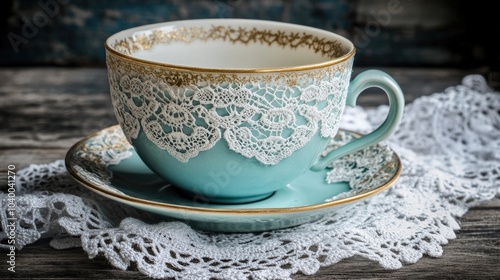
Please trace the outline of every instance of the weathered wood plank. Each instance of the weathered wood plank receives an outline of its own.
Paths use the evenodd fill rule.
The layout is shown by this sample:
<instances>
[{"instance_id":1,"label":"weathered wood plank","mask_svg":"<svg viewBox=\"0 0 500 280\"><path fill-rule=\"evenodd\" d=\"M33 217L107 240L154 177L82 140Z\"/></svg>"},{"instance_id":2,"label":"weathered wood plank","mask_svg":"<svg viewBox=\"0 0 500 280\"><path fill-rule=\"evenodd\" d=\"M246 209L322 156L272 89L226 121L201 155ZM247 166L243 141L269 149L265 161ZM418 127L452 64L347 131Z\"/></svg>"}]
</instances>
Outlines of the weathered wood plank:
<instances>
[{"instance_id":1,"label":"weathered wood plank","mask_svg":"<svg viewBox=\"0 0 500 280\"><path fill-rule=\"evenodd\" d=\"M107 92L108 83L106 70L102 67L96 68L70 68L48 67L30 67L26 68L0 68L0 93L27 93L45 93L49 92L56 93L71 93L75 94L92 93L98 93Z\"/></svg>"},{"instance_id":2,"label":"weathered wood plank","mask_svg":"<svg viewBox=\"0 0 500 280\"><path fill-rule=\"evenodd\" d=\"M63 148L67 148L83 136L116 123L109 95L105 83L97 88L98 92L73 92L72 88L76 87L80 78L87 73L74 70L76 76L67 77L67 82L55 81L52 87L44 86L39 88L30 86L31 80L25 80L26 86L13 86L7 83L0 87L0 91L3 96L3 101L0 105L0 120L2 124L0 138L0 149L11 148ZM60 70L50 73L56 76L67 76ZM44 71L37 71L37 75L29 75L37 80ZM94 79L89 79L84 84L91 84ZM16 79L12 79L13 83L17 83ZM83 84L79 86L85 88ZM25 76L19 74L16 76Z\"/></svg>"},{"instance_id":3,"label":"weathered wood plank","mask_svg":"<svg viewBox=\"0 0 500 280\"><path fill-rule=\"evenodd\" d=\"M46 149L48 148L31 148L29 149L4 149L0 150L0 161L4 166L0 166L0 172L8 170L7 169L6 165L11 164L15 165L17 170L20 170L32 164L43 164L52 162L59 159L63 159L68 149L64 148Z\"/></svg>"}]
</instances>

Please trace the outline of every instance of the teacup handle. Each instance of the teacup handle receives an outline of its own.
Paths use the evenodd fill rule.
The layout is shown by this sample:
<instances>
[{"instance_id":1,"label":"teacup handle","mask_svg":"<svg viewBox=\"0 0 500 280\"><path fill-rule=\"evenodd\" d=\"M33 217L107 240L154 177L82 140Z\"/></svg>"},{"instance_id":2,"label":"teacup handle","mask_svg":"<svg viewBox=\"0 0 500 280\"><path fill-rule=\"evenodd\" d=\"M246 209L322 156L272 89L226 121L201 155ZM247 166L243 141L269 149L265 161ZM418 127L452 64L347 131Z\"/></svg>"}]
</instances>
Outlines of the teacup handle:
<instances>
[{"instance_id":1,"label":"teacup handle","mask_svg":"<svg viewBox=\"0 0 500 280\"><path fill-rule=\"evenodd\" d=\"M327 165L333 161L342 157L348 154L353 153L367 147L378 143L384 140L392 134L399 124L402 118L405 103L404 96L400 87L394 79L385 72L378 70L367 70L357 75L350 83L346 100L346 105L355 107L357 98L361 92L370 87L377 87L382 89L388 96L390 109L384 122L374 131L359 138L354 139L348 143L330 152L325 156L319 159L310 169L314 171L319 171L325 169Z\"/></svg>"}]
</instances>

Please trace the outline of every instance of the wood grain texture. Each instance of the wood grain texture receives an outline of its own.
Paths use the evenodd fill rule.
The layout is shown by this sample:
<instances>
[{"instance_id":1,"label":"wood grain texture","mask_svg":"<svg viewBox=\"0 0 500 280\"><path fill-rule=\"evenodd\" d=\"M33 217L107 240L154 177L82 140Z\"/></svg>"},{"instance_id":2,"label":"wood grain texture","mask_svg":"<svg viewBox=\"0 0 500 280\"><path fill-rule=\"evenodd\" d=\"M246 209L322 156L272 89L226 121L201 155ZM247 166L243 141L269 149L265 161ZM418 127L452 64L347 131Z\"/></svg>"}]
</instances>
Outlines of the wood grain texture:
<instances>
[{"instance_id":1,"label":"wood grain texture","mask_svg":"<svg viewBox=\"0 0 500 280\"><path fill-rule=\"evenodd\" d=\"M68 148L77 141L91 133L116 123L111 107L106 72L104 68L2 68L0 72L0 143L0 189L6 185L6 169L8 164L15 164L18 170L34 163L47 163L63 158ZM500 199L494 199L473 208L460 219L461 230L457 232L457 237L444 246L443 255L438 258L424 257L416 263L407 265L398 270L385 270L375 263L360 257L354 257L328 267L324 267L316 274L310 276L299 274L293 276L294 279L475 279L500 279ZM133 268L128 271L122 271L111 266L102 255L90 260L81 248L62 250L55 250L50 247L48 240L42 240L17 251L16 274L6 273L5 252L0 252L0 279L149 279ZM463 76L474 73L483 74L480 70L468 71L452 69L383 68L399 82L405 94L407 103L420 96L444 91L448 86L459 84ZM359 104L366 106L377 106L386 102L376 90L360 95ZM358 74L364 68L355 68L353 75Z\"/></svg>"}]
</instances>

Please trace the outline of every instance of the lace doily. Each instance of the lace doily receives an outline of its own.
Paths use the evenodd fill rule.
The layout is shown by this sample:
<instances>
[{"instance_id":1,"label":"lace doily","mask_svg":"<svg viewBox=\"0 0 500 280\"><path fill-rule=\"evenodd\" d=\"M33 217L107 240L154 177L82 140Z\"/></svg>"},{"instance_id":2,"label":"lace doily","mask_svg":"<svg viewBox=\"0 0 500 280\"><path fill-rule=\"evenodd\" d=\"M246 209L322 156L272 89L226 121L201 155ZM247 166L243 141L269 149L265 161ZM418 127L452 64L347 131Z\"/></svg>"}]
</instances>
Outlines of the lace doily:
<instances>
[{"instance_id":1,"label":"lace doily","mask_svg":"<svg viewBox=\"0 0 500 280\"><path fill-rule=\"evenodd\" d=\"M461 85L448 88L445 92L419 98L407 106L403 121L396 133L384 142L398 153L403 163L403 172L397 183L387 191L343 211L314 222L291 228L267 232L247 234L219 234L196 231L183 223L175 221L160 222L140 211L111 202L76 185L69 178L62 160L46 164L32 165L17 173L16 208L17 218L17 250L43 237L52 237L51 245L58 249L81 245L91 258L103 254L118 269L127 269L134 263L139 271L153 278L170 277L188 279L288 279L298 271L308 275L316 273L321 266L328 266L356 255L378 262L384 268L397 269L406 264L415 263L425 255L437 257L442 254L444 244L454 238L459 226L456 220L471 207L500 195L500 94L489 89L481 75L472 75L464 78ZM372 110L348 109L343 119L343 128L367 133L385 119L387 105ZM8 194L4 191L0 196L1 246L5 247L8 236L7 213Z\"/></svg>"}]
</instances>

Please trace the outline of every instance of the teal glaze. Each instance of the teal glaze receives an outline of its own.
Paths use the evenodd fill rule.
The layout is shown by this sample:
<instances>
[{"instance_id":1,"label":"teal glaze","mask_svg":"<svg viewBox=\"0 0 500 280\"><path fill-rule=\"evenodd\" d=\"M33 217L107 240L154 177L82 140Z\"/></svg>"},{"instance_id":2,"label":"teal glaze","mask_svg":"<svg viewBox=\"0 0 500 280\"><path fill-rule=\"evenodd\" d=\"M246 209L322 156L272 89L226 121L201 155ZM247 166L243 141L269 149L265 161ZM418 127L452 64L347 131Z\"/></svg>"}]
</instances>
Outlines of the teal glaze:
<instances>
[{"instance_id":1,"label":"teal glaze","mask_svg":"<svg viewBox=\"0 0 500 280\"><path fill-rule=\"evenodd\" d=\"M386 120L378 129L331 152L325 157L318 159L331 139L321 137L319 132L302 148L296 151L292 155L275 165L265 165L252 158L247 158L229 149L226 141L218 141L216 145L209 150L201 152L186 163L181 163L166 151L159 148L146 137L141 130L137 139L132 139L132 143L140 157L148 166L153 171L191 195L192 199L197 201L233 204L255 201L269 197L272 193L293 181L310 170L321 171L330 163L336 159L382 141L388 137L400 123L404 106L404 99L402 91L396 82L387 74L378 70L368 70L358 75L351 83L347 96L346 105L355 106L355 102L359 94L364 90L370 87L380 87L388 94L390 105L390 110Z\"/></svg>"},{"instance_id":2,"label":"teal glaze","mask_svg":"<svg viewBox=\"0 0 500 280\"><path fill-rule=\"evenodd\" d=\"M372 132L354 140L347 144L332 151L312 166L311 170L316 171L320 171L333 161L346 155L360 150L367 147L378 143L384 140L392 134L399 124L402 118L405 104L403 92L395 80L386 73L379 70L368 70L359 74L356 78L351 81L346 101L346 105L355 107L357 98L361 92L370 87L377 87L383 90L388 96L390 109L386 118L382 125Z\"/></svg>"},{"instance_id":3,"label":"teal glaze","mask_svg":"<svg viewBox=\"0 0 500 280\"><path fill-rule=\"evenodd\" d=\"M220 141L211 149L200 153L186 163L182 163L165 151L153 144L141 131L138 138L132 141L136 151L149 168L170 182L187 192L192 194L193 199L200 201L235 204L258 200L269 196L275 191L285 186L309 170L310 166L316 161L318 155L323 151L331 139L321 137L318 132L307 145L293 153L290 157L286 158L276 165L265 165L252 158L247 158L229 149L225 141Z\"/></svg>"},{"instance_id":4,"label":"teal glaze","mask_svg":"<svg viewBox=\"0 0 500 280\"><path fill-rule=\"evenodd\" d=\"M147 167L135 153L132 157L122 160L118 165L109 165L108 168L112 173L112 177L110 185L117 190L129 196L155 202L171 204L182 206L197 207L201 207L209 209L252 209L275 208L285 208L305 206L324 203L326 199L333 197L339 194L351 190L349 184L345 182L329 183L325 181L326 173L330 171L326 169L321 172L314 172L308 171L292 182L284 186L280 187L279 191L274 192L266 199L248 203L236 204L228 204L208 203L198 200L193 200L172 184L166 181L157 175ZM143 170L146 172L140 172L140 180L129 180L138 174L137 170Z\"/></svg>"},{"instance_id":5,"label":"teal glaze","mask_svg":"<svg viewBox=\"0 0 500 280\"><path fill-rule=\"evenodd\" d=\"M152 187L164 186L166 181L151 171L142 161L135 151L134 151L131 156L124 160L120 161L120 163L115 165L111 163L107 168L112 174L112 178L114 182L121 182L125 183L129 185L141 186L141 188L136 189L137 194L141 193L145 189Z\"/></svg>"}]
</instances>

